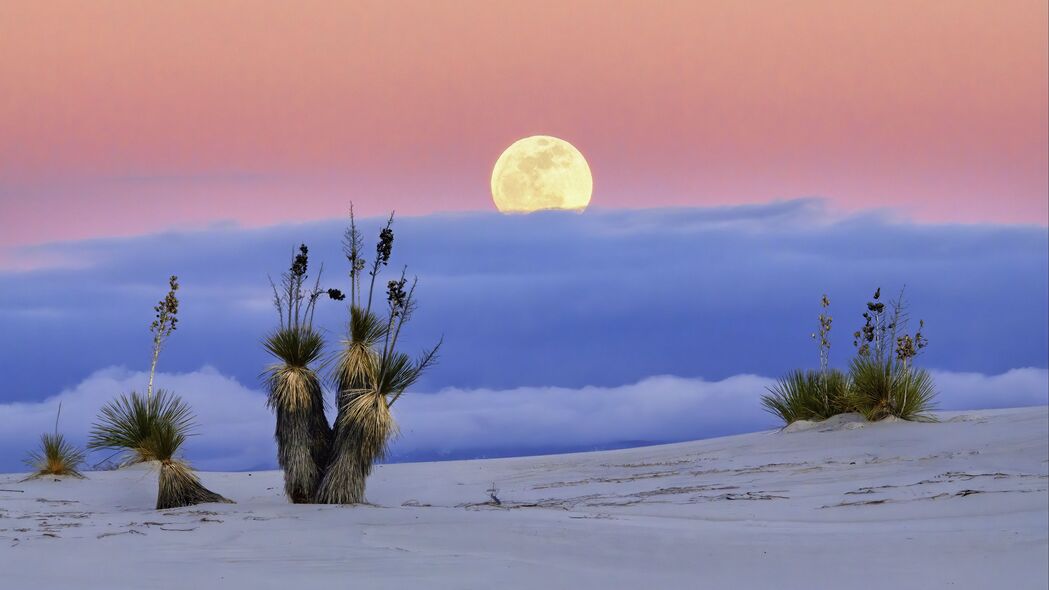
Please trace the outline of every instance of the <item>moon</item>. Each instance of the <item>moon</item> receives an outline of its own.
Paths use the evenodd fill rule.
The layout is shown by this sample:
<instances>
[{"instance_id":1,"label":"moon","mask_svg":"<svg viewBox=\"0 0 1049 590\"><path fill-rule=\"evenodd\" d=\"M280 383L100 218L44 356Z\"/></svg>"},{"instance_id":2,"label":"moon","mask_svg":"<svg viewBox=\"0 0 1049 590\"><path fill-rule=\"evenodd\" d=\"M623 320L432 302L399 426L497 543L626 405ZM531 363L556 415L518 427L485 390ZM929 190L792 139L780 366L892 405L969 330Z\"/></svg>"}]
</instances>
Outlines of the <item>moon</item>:
<instances>
[{"instance_id":1,"label":"moon","mask_svg":"<svg viewBox=\"0 0 1049 590\"><path fill-rule=\"evenodd\" d=\"M589 166L580 151L568 142L555 137L538 135L520 139L509 146L499 157L492 172L491 187L494 202L499 211L506 214L531 212L552 209L582 211L588 206L592 194L593 182Z\"/></svg>"}]
</instances>

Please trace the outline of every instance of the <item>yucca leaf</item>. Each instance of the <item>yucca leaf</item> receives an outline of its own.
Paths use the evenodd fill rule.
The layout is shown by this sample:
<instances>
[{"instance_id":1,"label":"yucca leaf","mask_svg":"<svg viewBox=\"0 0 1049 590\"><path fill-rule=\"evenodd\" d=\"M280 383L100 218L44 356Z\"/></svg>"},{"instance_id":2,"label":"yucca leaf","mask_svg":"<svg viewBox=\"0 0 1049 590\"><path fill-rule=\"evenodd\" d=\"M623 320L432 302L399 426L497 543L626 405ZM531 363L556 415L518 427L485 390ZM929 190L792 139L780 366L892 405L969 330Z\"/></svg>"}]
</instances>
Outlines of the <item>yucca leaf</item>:
<instances>
[{"instance_id":1,"label":"yucca leaf","mask_svg":"<svg viewBox=\"0 0 1049 590\"><path fill-rule=\"evenodd\" d=\"M131 463L153 460L168 460L173 458L186 437L190 435L194 424L191 409L181 398L165 390L158 390L153 396L147 397L134 392L120 396L103 407L98 420L92 427L88 443L88 449L108 449L126 452L126 461Z\"/></svg>"}]
</instances>

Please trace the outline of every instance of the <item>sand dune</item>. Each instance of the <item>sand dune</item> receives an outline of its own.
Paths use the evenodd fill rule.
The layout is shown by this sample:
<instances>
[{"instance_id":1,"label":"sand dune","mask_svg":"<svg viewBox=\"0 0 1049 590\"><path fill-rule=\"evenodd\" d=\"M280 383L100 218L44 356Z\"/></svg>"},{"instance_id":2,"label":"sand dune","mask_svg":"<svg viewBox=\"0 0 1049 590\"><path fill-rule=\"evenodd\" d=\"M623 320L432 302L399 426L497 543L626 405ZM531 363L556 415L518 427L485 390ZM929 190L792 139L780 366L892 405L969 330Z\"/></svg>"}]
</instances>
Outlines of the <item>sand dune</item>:
<instances>
[{"instance_id":1,"label":"sand dune","mask_svg":"<svg viewBox=\"0 0 1049 590\"><path fill-rule=\"evenodd\" d=\"M282 496L280 472L202 473L206 486L239 502L155 512L156 474L149 466L88 474L87 480L23 480L20 474L0 475L0 586L13 589L86 588L506 588L1047 588L1049 579L1049 408L1039 408L942 414L938 424L834 422L702 441L619 451L509 459L380 466L369 482L369 506L289 506Z\"/></svg>"}]
</instances>

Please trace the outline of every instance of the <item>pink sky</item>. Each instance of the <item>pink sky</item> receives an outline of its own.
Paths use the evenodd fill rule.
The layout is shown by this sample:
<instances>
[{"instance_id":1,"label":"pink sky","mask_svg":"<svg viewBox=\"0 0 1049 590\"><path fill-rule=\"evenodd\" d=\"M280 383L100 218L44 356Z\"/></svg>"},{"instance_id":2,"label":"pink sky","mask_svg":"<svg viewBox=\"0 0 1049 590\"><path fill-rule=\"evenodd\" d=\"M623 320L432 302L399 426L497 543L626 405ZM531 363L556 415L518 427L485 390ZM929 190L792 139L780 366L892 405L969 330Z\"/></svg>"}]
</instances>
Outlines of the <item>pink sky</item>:
<instances>
[{"instance_id":1,"label":"pink sky","mask_svg":"<svg viewBox=\"0 0 1049 590\"><path fill-rule=\"evenodd\" d=\"M44 2L0 4L0 248L64 239L133 234L227 220L253 226L342 215L352 198L365 213L492 210L488 184L491 167L505 146L524 135L553 134L573 142L589 160L595 179L594 206L607 207L738 204L808 196L826 197L840 211L886 206L919 221L1047 223L1049 212L1049 69L1046 1L887 1L637 2L590 1L308 2Z\"/></svg>"}]
</instances>

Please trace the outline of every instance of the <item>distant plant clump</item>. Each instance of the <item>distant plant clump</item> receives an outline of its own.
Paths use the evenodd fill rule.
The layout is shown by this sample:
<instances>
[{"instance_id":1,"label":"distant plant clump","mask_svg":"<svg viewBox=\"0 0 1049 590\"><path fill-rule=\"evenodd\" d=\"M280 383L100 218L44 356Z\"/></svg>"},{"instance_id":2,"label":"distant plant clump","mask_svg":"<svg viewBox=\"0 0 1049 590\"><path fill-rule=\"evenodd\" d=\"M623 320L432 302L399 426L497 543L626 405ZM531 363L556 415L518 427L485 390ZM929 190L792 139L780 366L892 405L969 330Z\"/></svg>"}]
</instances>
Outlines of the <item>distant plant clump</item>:
<instances>
[{"instance_id":1,"label":"distant plant clump","mask_svg":"<svg viewBox=\"0 0 1049 590\"><path fill-rule=\"evenodd\" d=\"M830 335L832 319L828 312L830 301L826 295L822 296L818 331L811 335L818 342L820 370L794 370L774 384L762 398L764 408L788 424L800 420L823 420L838 414L854 412L862 414L867 420L881 420L889 416L912 421L933 421L935 390L931 376L926 370L914 367L913 361L928 344L922 320L914 335L907 333L908 314L903 292L887 306L882 300L880 287L875 292L863 315L864 325L852 335L856 356L850 361L848 374L829 367Z\"/></svg>"},{"instance_id":2,"label":"distant plant clump","mask_svg":"<svg viewBox=\"0 0 1049 590\"><path fill-rule=\"evenodd\" d=\"M169 278L169 293L155 308L156 316L150 327L153 334L152 359L146 395L134 391L122 395L102 407L98 421L93 425L87 448L115 450L123 455L121 465L155 461L159 464L159 482L157 510L210 502L231 502L225 498L205 488L187 463L177 455L180 448L192 431L193 417L191 409L180 397L169 391L153 389L155 371L161 347L177 325L178 300L176 296L178 281L176 275Z\"/></svg>"},{"instance_id":3,"label":"distant plant clump","mask_svg":"<svg viewBox=\"0 0 1049 590\"><path fill-rule=\"evenodd\" d=\"M275 437L278 448L278 461L285 473L285 492L293 503L350 504L364 502L365 482L376 462L382 460L397 428L389 407L435 362L440 343L414 359L397 349L399 335L415 309L415 280L410 285L405 272L387 282L385 314L373 309L376 280L391 260L394 238L392 214L380 231L371 265L365 260L363 242L351 206L349 227L344 236L344 253L349 265L349 331L331 362L331 381L335 388L336 418L330 427L326 416L319 372L326 367L322 359L323 337L312 327L316 301L323 296L340 301L347 298L340 289L320 289L320 272L312 289L304 288L308 266L308 249L301 245L289 272L283 274L280 287L274 285L274 297L280 320L279 327L263 342L266 349L277 361L266 370L270 405L277 417ZM367 272L367 289L361 288Z\"/></svg>"}]
</instances>

